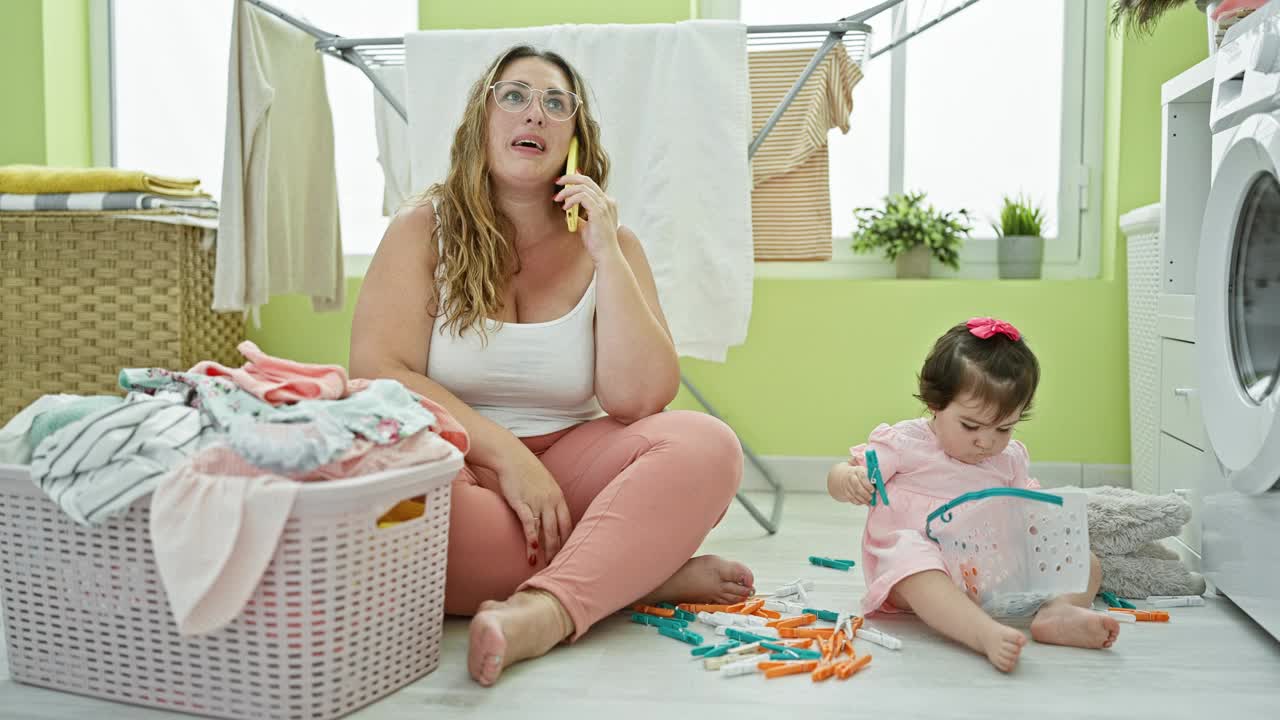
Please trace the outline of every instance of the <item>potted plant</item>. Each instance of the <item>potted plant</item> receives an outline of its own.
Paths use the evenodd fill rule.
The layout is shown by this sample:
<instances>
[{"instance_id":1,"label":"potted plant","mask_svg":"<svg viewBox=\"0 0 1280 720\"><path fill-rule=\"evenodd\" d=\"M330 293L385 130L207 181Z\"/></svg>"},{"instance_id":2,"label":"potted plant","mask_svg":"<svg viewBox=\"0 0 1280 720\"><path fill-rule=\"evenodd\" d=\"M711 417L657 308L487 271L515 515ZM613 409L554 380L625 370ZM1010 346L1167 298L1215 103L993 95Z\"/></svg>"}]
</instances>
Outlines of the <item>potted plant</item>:
<instances>
[{"instance_id":1,"label":"potted plant","mask_svg":"<svg viewBox=\"0 0 1280 720\"><path fill-rule=\"evenodd\" d=\"M940 212L924 202L926 193L918 192L886 197L884 209L859 208L854 211L857 226L852 235L854 252L865 253L881 250L888 259L895 261L898 278L929 278L930 259L935 258L952 269L958 269L958 253L964 237L972 230L967 223L968 214L964 209L954 212Z\"/></svg>"},{"instance_id":2,"label":"potted plant","mask_svg":"<svg viewBox=\"0 0 1280 720\"><path fill-rule=\"evenodd\" d=\"M999 224L992 224L998 238L998 261L1000 278L1017 279L1036 279L1040 277L1044 242L1042 234L1044 219L1042 210L1020 195L1015 198L1005 196Z\"/></svg>"}]
</instances>

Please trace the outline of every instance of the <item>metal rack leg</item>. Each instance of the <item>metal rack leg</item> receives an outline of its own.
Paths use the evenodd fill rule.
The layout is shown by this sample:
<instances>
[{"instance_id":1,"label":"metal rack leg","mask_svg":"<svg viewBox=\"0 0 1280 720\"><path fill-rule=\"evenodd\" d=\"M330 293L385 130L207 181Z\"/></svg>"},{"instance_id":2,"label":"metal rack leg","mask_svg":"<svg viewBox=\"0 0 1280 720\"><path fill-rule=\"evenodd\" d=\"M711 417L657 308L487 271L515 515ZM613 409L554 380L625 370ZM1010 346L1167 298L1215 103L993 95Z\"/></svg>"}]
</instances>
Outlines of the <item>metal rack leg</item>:
<instances>
[{"instance_id":1,"label":"metal rack leg","mask_svg":"<svg viewBox=\"0 0 1280 720\"><path fill-rule=\"evenodd\" d=\"M738 439L742 447L745 457L759 470L773 490L774 497L772 509L768 519L742 491L737 492L736 498L761 526L770 534L776 534L780 525L784 494L782 487L764 463L760 460L739 435ZM709 403L688 377L681 373L681 382L709 414L724 422L724 420Z\"/></svg>"}]
</instances>

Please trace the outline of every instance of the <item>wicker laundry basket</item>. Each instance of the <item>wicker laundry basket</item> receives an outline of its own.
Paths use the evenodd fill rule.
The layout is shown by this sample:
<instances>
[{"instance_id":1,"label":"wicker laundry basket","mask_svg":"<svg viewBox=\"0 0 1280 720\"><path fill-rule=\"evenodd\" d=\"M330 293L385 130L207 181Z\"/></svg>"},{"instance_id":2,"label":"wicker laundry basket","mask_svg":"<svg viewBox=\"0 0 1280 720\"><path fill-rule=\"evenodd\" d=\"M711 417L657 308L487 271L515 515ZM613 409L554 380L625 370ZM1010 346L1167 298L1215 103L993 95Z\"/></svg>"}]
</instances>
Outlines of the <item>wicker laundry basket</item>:
<instances>
[{"instance_id":1,"label":"wicker laundry basket","mask_svg":"<svg viewBox=\"0 0 1280 720\"><path fill-rule=\"evenodd\" d=\"M0 213L0 407L0 426L40 395L53 393L98 394L118 392L117 374L124 367L161 367L183 370L206 358L237 367L244 361L235 348L244 338L244 320L240 313L215 313L211 310L214 249L201 246L205 229L124 216L165 215L170 211L119 212Z\"/></svg>"}]
</instances>

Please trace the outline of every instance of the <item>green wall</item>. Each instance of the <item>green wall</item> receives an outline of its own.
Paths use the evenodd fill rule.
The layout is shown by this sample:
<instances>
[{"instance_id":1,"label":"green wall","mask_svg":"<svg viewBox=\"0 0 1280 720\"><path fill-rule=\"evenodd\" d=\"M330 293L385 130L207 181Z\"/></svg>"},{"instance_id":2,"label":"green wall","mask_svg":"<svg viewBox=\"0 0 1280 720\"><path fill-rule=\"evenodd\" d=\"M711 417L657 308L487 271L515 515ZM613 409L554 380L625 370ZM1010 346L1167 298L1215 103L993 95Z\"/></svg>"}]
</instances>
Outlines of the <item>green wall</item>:
<instances>
[{"instance_id":1,"label":"green wall","mask_svg":"<svg viewBox=\"0 0 1280 720\"><path fill-rule=\"evenodd\" d=\"M1017 430L1039 462L1128 463L1127 336L1123 241L1115 228L1119 214L1159 199L1160 84L1205 56L1203 16L1189 6L1172 14L1151 39L1108 38L1105 133L1103 274L1100 279L1075 281L863 280L757 279L748 343L731 351L725 364L684 360L684 371L753 447L762 454L835 456L843 453L879 422L909 417L920 410L911 396L915 374L931 341L951 324L977 314L1003 316L1023 329L1041 360L1045 374L1033 419ZM423 27L476 27L580 21L668 21L687 16L687 3L623 3L624 8L583 1L562 0L516 10L504 2L423 3ZM359 281L351 281L347 312L330 315L313 314L304 298L279 298L263 309L263 327L250 334L266 351L309 361L344 363L348 349L347 331ZM696 407L683 393L676 406Z\"/></svg>"},{"instance_id":2,"label":"green wall","mask_svg":"<svg viewBox=\"0 0 1280 720\"><path fill-rule=\"evenodd\" d=\"M0 114L0 164L23 163L86 167L92 163L88 30L88 0L6 0L0 8L0 88L0 96L5 99L6 111Z\"/></svg>"},{"instance_id":3,"label":"green wall","mask_svg":"<svg viewBox=\"0 0 1280 720\"><path fill-rule=\"evenodd\" d=\"M9 0L0 11L0 78L0 95L6 99L7 111L0 113L0 164L17 163L43 163L46 155L45 140L45 110L43 60L43 9L41 0Z\"/></svg>"},{"instance_id":4,"label":"green wall","mask_svg":"<svg viewBox=\"0 0 1280 720\"><path fill-rule=\"evenodd\" d=\"M90 90L88 24L88 0L44 0L43 15L44 93L45 101L46 149L45 163L52 166L80 167L92 165L92 134Z\"/></svg>"}]
</instances>

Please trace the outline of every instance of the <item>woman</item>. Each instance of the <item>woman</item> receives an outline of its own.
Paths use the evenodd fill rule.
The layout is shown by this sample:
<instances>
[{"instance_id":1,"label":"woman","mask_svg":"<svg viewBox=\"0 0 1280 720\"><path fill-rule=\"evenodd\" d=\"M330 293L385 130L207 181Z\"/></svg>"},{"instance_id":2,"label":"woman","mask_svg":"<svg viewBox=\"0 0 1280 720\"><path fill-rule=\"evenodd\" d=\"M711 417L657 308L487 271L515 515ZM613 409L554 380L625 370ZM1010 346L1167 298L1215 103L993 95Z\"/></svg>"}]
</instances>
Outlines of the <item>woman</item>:
<instances>
[{"instance_id":1,"label":"woman","mask_svg":"<svg viewBox=\"0 0 1280 720\"><path fill-rule=\"evenodd\" d=\"M752 573L739 563L693 553L733 500L742 472L742 449L728 426L700 412L661 412L678 391L678 360L642 246L632 231L618 225L616 204L604 191L609 167L580 75L559 55L519 45L498 57L474 87L453 144L448 178L428 190L422 203L395 216L368 270L354 317L350 365L353 376L392 378L446 406L472 437L466 466L453 485L445 611L474 616L470 628L469 673L488 686L513 662L542 655L563 640L579 638L594 622L634 602L738 602L753 593ZM580 139L580 174L563 175L571 137ZM567 228L566 211L577 206L581 216L575 233Z\"/></svg>"}]
</instances>

